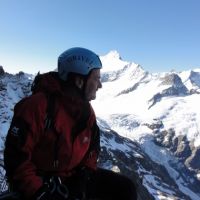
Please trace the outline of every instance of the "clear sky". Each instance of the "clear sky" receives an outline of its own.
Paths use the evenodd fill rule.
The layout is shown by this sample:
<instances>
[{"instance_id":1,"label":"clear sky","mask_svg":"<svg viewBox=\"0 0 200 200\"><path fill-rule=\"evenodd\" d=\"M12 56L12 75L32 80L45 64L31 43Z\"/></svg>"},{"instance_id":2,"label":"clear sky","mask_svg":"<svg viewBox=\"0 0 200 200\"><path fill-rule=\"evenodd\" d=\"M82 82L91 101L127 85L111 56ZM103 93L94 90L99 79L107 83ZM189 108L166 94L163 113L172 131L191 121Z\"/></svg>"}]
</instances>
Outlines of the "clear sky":
<instances>
[{"instance_id":1,"label":"clear sky","mask_svg":"<svg viewBox=\"0 0 200 200\"><path fill-rule=\"evenodd\" d=\"M0 0L0 63L7 72L14 73L20 71L32 73L43 72L50 70L55 69L57 64L57 57L66 49L76 46L80 46L88 48L103 56L112 50L117 50L124 61L131 61L139 64L146 70L152 72L170 71L172 69L179 71L200 67L200 0Z\"/></svg>"}]
</instances>

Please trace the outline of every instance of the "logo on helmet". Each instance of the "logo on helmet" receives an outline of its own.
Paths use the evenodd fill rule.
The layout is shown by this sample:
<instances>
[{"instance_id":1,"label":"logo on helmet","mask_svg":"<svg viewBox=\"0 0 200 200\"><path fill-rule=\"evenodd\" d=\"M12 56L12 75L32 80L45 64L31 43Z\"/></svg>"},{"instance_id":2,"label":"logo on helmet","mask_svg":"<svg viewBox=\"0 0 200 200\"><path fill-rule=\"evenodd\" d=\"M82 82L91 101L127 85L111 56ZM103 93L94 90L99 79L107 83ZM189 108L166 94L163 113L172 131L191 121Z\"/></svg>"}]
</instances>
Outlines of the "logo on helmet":
<instances>
[{"instance_id":1,"label":"logo on helmet","mask_svg":"<svg viewBox=\"0 0 200 200\"><path fill-rule=\"evenodd\" d=\"M78 55L76 56L72 56L67 59L67 62L70 63L76 61L80 61L90 65L92 65L93 61L94 60L91 60L87 57L82 56Z\"/></svg>"}]
</instances>

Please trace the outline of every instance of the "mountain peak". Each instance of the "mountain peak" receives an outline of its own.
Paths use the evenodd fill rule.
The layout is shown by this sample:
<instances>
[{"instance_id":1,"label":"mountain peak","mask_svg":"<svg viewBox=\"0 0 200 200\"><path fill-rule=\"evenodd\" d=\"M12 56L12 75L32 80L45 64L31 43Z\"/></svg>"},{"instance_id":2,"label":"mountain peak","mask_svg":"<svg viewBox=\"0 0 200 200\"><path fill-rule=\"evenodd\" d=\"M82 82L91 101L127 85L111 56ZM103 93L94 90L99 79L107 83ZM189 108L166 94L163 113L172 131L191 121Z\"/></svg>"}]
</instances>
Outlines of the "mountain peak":
<instances>
[{"instance_id":1,"label":"mountain peak","mask_svg":"<svg viewBox=\"0 0 200 200\"><path fill-rule=\"evenodd\" d=\"M121 57L117 50L112 50L105 56L109 58L110 58L114 59L112 58L116 59L120 59L121 61Z\"/></svg>"},{"instance_id":2,"label":"mountain peak","mask_svg":"<svg viewBox=\"0 0 200 200\"><path fill-rule=\"evenodd\" d=\"M4 75L5 73L4 68L3 70L3 66L0 65L0 75Z\"/></svg>"}]
</instances>

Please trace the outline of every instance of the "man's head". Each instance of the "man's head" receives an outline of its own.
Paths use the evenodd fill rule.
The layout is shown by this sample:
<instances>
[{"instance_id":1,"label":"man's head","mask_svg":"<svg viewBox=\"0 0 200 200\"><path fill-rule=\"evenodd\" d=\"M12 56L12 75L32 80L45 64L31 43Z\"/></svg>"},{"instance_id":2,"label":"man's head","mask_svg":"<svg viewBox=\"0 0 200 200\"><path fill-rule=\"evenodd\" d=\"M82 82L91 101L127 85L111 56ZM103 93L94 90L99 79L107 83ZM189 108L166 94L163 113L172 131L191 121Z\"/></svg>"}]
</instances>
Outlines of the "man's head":
<instances>
[{"instance_id":1,"label":"man's head","mask_svg":"<svg viewBox=\"0 0 200 200\"><path fill-rule=\"evenodd\" d=\"M96 91L100 88L102 87L100 79L100 69L102 68L102 64L98 55L97 55L93 52L87 49L79 47L75 47L67 50L60 55L58 59L58 70L59 76L62 80L67 81L68 81L72 74L73 76L74 82L79 88L83 90L85 97L88 101L93 100L96 98Z\"/></svg>"}]
</instances>

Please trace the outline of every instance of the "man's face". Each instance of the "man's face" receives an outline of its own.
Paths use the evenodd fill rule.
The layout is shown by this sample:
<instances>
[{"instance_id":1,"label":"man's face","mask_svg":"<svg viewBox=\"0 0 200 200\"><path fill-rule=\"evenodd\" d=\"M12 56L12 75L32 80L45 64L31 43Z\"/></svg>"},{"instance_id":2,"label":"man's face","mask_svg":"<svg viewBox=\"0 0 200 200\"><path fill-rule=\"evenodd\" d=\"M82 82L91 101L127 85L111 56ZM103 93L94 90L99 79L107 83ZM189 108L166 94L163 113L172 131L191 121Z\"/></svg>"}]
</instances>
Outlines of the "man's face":
<instances>
[{"instance_id":1,"label":"man's face","mask_svg":"<svg viewBox=\"0 0 200 200\"><path fill-rule=\"evenodd\" d=\"M100 78L100 69L93 69L90 74L87 80L85 88L85 98L89 101L94 100L96 97L96 93L98 89L102 87L102 84Z\"/></svg>"}]
</instances>

